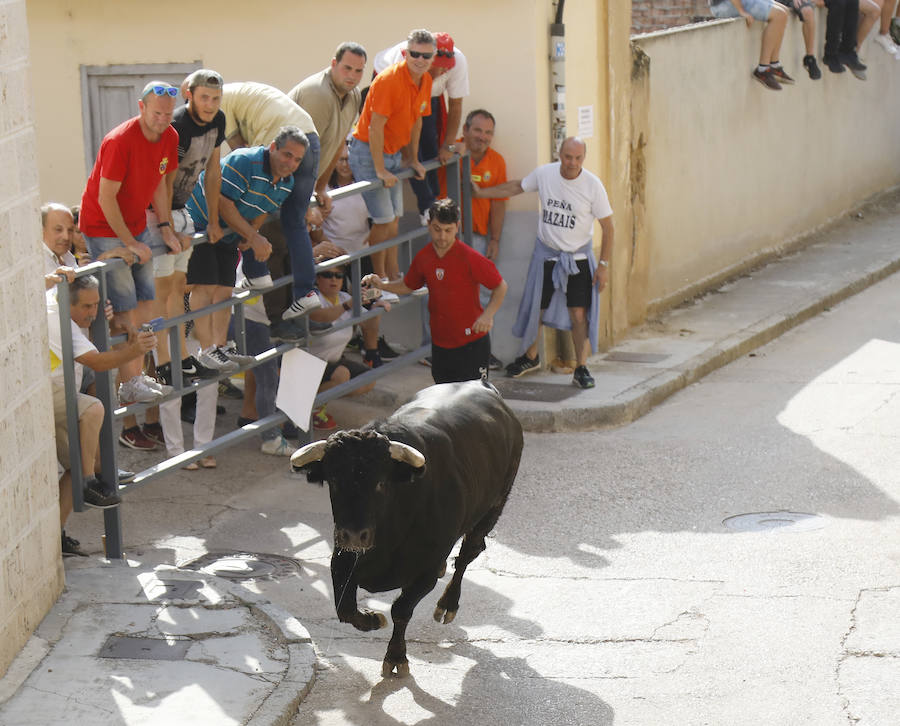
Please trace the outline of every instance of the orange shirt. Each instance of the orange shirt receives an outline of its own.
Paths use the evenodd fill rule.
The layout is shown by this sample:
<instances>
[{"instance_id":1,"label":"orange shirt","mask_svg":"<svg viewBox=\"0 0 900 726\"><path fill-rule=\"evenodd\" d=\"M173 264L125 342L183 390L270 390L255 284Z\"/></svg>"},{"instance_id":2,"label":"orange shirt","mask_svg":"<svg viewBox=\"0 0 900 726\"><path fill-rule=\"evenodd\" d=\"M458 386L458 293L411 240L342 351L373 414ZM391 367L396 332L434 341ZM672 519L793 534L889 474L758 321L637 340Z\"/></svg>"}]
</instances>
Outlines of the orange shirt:
<instances>
[{"instance_id":1,"label":"orange shirt","mask_svg":"<svg viewBox=\"0 0 900 726\"><path fill-rule=\"evenodd\" d=\"M489 147L480 162L471 167L471 180L481 188L489 187L501 184L507 181L505 160L502 155ZM488 225L490 214L491 199L480 199L472 198L472 227L474 233L485 236L489 234ZM441 197L447 197L446 178L446 169L442 166L438 171ZM464 143L461 137L455 142L461 147Z\"/></svg>"},{"instance_id":2,"label":"orange shirt","mask_svg":"<svg viewBox=\"0 0 900 726\"><path fill-rule=\"evenodd\" d=\"M405 60L387 68L376 76L369 89L354 135L359 140L369 143L369 129L373 112L388 117L384 129L384 154L396 153L409 144L413 127L419 117L431 114L431 98L432 76L426 72L422 77L418 86L414 83Z\"/></svg>"}]
</instances>

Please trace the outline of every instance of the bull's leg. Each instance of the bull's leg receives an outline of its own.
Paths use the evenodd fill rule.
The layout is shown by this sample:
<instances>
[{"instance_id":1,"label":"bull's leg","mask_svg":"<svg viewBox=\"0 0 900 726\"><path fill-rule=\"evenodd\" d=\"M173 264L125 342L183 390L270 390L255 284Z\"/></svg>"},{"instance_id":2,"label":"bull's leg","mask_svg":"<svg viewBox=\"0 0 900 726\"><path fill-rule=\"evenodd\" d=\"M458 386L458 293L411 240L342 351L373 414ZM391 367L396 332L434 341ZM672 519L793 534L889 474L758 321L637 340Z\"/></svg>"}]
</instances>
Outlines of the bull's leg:
<instances>
[{"instance_id":1,"label":"bull's leg","mask_svg":"<svg viewBox=\"0 0 900 726\"><path fill-rule=\"evenodd\" d=\"M485 548L485 538L495 525L502 511L502 505L491 509L464 537L460 547L459 555L456 559L454 573L444 592L439 600L433 616L435 621L445 624L452 622L458 610L461 591L461 582L467 567Z\"/></svg>"},{"instance_id":2,"label":"bull's leg","mask_svg":"<svg viewBox=\"0 0 900 726\"><path fill-rule=\"evenodd\" d=\"M437 580L434 573L423 575L402 590L400 595L392 605L391 612L394 628L383 663L382 670L383 677L389 677L396 671L396 676L404 676L409 675L409 666L407 657L405 635L407 626L412 616L413 610L423 597L433 589Z\"/></svg>"},{"instance_id":3,"label":"bull's leg","mask_svg":"<svg viewBox=\"0 0 900 726\"><path fill-rule=\"evenodd\" d=\"M357 606L357 583L354 570L358 555L345 551L338 551L333 554L331 562L331 570L333 585L336 611L340 621L350 623L357 629L363 631L369 631L385 627L387 623L387 619L383 614L372 611L360 611Z\"/></svg>"}]
</instances>

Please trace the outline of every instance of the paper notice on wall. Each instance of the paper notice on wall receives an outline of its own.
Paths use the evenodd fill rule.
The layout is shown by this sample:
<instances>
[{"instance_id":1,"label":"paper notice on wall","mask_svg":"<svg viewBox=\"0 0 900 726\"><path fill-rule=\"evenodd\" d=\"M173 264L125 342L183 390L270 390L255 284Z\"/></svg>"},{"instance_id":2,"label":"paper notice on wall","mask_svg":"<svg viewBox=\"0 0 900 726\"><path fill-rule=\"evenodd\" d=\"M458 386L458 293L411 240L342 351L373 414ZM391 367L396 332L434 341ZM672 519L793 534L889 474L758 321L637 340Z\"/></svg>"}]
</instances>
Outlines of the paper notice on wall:
<instances>
[{"instance_id":1,"label":"paper notice on wall","mask_svg":"<svg viewBox=\"0 0 900 726\"><path fill-rule=\"evenodd\" d=\"M325 369L326 362L300 349L295 349L285 353L282 357L280 378L276 399L276 406L291 418L294 424L304 431L308 431L311 413L315 397Z\"/></svg>"},{"instance_id":2,"label":"paper notice on wall","mask_svg":"<svg viewBox=\"0 0 900 726\"><path fill-rule=\"evenodd\" d=\"M592 138L594 131L594 108L591 104L590 106L579 106L577 112L577 120L578 136L583 139Z\"/></svg>"}]
</instances>

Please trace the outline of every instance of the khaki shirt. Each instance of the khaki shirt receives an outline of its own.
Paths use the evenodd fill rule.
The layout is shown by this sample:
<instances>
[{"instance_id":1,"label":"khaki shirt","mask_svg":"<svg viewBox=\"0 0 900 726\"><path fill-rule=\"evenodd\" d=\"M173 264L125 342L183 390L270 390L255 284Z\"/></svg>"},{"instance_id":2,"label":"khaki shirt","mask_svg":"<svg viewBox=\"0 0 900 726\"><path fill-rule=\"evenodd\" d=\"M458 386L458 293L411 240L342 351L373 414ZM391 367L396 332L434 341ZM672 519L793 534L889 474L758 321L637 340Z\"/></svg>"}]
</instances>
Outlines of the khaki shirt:
<instances>
[{"instance_id":1,"label":"khaki shirt","mask_svg":"<svg viewBox=\"0 0 900 726\"><path fill-rule=\"evenodd\" d=\"M226 140L237 131L249 146L268 146L275 138L280 128L287 125L294 125L305 133L318 133L311 116L278 89L264 84L252 82L240 82L224 84L221 108L226 117L226 125L225 136Z\"/></svg>"},{"instance_id":2,"label":"khaki shirt","mask_svg":"<svg viewBox=\"0 0 900 726\"><path fill-rule=\"evenodd\" d=\"M321 149L320 156L320 172L328 167L347 137L359 112L362 91L357 87L341 98L333 83L330 66L323 71L316 73L297 84L287 95L310 115L318 130Z\"/></svg>"}]
</instances>

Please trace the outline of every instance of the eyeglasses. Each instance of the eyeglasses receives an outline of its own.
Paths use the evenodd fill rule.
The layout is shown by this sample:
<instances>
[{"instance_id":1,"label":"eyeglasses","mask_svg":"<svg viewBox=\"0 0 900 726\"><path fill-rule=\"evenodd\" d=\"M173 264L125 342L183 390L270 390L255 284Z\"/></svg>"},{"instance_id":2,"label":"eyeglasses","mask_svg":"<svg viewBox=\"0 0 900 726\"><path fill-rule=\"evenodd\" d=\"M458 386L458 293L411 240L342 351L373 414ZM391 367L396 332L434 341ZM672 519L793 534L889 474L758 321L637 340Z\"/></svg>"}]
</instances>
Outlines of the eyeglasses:
<instances>
[{"instance_id":1,"label":"eyeglasses","mask_svg":"<svg viewBox=\"0 0 900 726\"><path fill-rule=\"evenodd\" d=\"M416 59L421 57L427 60L432 58L435 54L432 52L423 52L406 49L409 56Z\"/></svg>"},{"instance_id":2,"label":"eyeglasses","mask_svg":"<svg viewBox=\"0 0 900 726\"><path fill-rule=\"evenodd\" d=\"M436 54L440 57L452 58L454 56L454 52L453 51L443 50L437 50Z\"/></svg>"},{"instance_id":3,"label":"eyeglasses","mask_svg":"<svg viewBox=\"0 0 900 726\"><path fill-rule=\"evenodd\" d=\"M326 271L317 273L320 277L328 279L343 279L344 275L344 272L338 272Z\"/></svg>"},{"instance_id":4,"label":"eyeglasses","mask_svg":"<svg viewBox=\"0 0 900 726\"><path fill-rule=\"evenodd\" d=\"M171 97L177 97L178 93L178 89L172 86L160 85L155 85L145 91L145 96L151 91L158 96L163 96L167 94Z\"/></svg>"}]
</instances>

